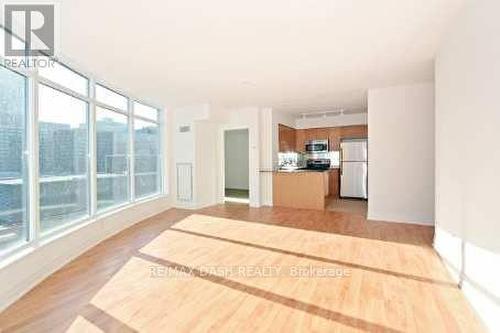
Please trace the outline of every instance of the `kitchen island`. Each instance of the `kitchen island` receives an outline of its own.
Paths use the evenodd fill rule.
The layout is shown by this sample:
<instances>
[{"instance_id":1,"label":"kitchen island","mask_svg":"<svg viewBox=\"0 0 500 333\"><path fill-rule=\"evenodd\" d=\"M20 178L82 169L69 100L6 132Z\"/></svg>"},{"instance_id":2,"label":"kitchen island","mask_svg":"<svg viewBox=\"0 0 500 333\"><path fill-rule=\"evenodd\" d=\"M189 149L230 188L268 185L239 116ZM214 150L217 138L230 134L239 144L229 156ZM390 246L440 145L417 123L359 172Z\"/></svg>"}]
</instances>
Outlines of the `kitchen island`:
<instances>
[{"instance_id":1,"label":"kitchen island","mask_svg":"<svg viewBox=\"0 0 500 333\"><path fill-rule=\"evenodd\" d=\"M276 206L309 209L324 210L326 205L325 198L329 196L329 182L330 170L321 171L309 170L296 170L290 171L280 170L273 173L273 205Z\"/></svg>"}]
</instances>

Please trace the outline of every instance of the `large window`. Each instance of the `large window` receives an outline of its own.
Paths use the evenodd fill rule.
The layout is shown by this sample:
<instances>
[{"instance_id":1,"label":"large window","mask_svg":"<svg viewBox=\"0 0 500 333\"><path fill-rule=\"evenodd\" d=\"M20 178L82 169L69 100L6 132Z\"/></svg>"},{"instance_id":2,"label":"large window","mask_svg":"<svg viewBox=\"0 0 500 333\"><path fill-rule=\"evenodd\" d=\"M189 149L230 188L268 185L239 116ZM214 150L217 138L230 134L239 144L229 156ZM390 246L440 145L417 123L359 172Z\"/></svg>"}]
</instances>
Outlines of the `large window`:
<instances>
[{"instance_id":1,"label":"large window","mask_svg":"<svg viewBox=\"0 0 500 333\"><path fill-rule=\"evenodd\" d=\"M101 85L98 84L95 86L96 100L100 102L121 110L128 110L128 99L124 96L117 93Z\"/></svg>"},{"instance_id":2,"label":"large window","mask_svg":"<svg viewBox=\"0 0 500 333\"><path fill-rule=\"evenodd\" d=\"M82 76L63 65L55 62L49 67L43 67L39 69L39 74L44 77L64 87L72 90L82 95L87 96L88 94L88 79Z\"/></svg>"},{"instance_id":3,"label":"large window","mask_svg":"<svg viewBox=\"0 0 500 333\"><path fill-rule=\"evenodd\" d=\"M134 114L139 117L156 122L158 121L158 110L149 106L134 101L133 105L134 109Z\"/></svg>"},{"instance_id":4,"label":"large window","mask_svg":"<svg viewBox=\"0 0 500 333\"><path fill-rule=\"evenodd\" d=\"M26 207L27 190L26 161L24 154L26 147L26 81L25 77L0 66L0 251L10 248L17 244L28 241L28 215Z\"/></svg>"},{"instance_id":5,"label":"large window","mask_svg":"<svg viewBox=\"0 0 500 333\"><path fill-rule=\"evenodd\" d=\"M128 124L128 116L123 114L106 109L98 107L96 111L96 136L97 178L97 209L101 210L108 207L120 204L129 200L129 182L128 151L129 147L128 142L129 135Z\"/></svg>"},{"instance_id":6,"label":"large window","mask_svg":"<svg viewBox=\"0 0 500 333\"><path fill-rule=\"evenodd\" d=\"M135 161L134 165L135 181L135 198L141 198L160 192L160 147L159 124L155 122L149 121L149 118L140 118L135 112L135 116L134 123L134 147ZM139 103L134 102L134 113L136 109ZM158 120L157 109L156 114L153 118Z\"/></svg>"},{"instance_id":7,"label":"large window","mask_svg":"<svg viewBox=\"0 0 500 333\"><path fill-rule=\"evenodd\" d=\"M28 245L40 239L48 239L74 225L88 221L104 212L112 212L123 206L160 194L162 190L161 143L159 109L131 100L126 96L99 84L63 64L56 62L51 67L10 70L4 61L0 67L0 259L24 245Z\"/></svg>"},{"instance_id":8,"label":"large window","mask_svg":"<svg viewBox=\"0 0 500 333\"><path fill-rule=\"evenodd\" d=\"M65 224L89 215L88 172L88 106L86 102L44 85L39 85L39 155L40 209L40 223L42 233L61 226Z\"/></svg>"}]
</instances>

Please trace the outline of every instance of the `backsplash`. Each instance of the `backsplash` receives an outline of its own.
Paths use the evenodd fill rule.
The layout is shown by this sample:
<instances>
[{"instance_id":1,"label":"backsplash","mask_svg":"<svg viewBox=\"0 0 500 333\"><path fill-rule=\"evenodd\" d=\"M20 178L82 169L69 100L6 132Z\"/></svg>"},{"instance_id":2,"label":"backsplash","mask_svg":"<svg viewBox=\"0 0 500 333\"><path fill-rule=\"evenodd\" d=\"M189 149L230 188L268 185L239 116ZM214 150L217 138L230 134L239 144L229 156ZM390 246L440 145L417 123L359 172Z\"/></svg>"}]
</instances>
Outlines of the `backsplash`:
<instances>
[{"instance_id":1,"label":"backsplash","mask_svg":"<svg viewBox=\"0 0 500 333\"><path fill-rule=\"evenodd\" d=\"M278 153L278 167L281 169L292 169L305 168L306 164L306 158L304 153L296 152L288 152L284 153Z\"/></svg>"},{"instance_id":2,"label":"backsplash","mask_svg":"<svg viewBox=\"0 0 500 333\"><path fill-rule=\"evenodd\" d=\"M332 168L336 168L340 166L340 151L331 151L326 153L304 154L305 153L296 152L278 153L278 166L280 169L284 169L291 168L289 169L304 168L306 165L306 161L309 159L329 159Z\"/></svg>"}]
</instances>

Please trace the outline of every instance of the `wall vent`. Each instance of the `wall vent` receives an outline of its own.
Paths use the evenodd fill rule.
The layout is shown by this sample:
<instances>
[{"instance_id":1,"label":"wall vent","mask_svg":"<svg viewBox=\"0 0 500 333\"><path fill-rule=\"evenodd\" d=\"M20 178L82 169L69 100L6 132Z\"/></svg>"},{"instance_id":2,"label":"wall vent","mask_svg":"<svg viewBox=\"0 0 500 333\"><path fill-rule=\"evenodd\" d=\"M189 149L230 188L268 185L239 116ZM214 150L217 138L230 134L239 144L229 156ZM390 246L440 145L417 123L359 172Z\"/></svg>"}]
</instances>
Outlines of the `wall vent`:
<instances>
[{"instance_id":1,"label":"wall vent","mask_svg":"<svg viewBox=\"0 0 500 333\"><path fill-rule=\"evenodd\" d=\"M191 127L188 125L184 126L180 126L179 128L179 132L182 133L186 133L191 131Z\"/></svg>"}]
</instances>

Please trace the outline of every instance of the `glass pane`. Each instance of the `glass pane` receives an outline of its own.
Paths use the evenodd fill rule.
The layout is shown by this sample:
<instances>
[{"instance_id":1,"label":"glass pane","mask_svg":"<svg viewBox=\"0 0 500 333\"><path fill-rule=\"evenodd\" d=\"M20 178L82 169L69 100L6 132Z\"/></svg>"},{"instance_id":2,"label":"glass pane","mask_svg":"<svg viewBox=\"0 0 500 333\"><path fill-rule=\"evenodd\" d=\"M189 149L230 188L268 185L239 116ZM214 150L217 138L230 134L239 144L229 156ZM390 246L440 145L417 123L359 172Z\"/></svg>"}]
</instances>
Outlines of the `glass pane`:
<instances>
[{"instance_id":1,"label":"glass pane","mask_svg":"<svg viewBox=\"0 0 500 333\"><path fill-rule=\"evenodd\" d=\"M96 85L95 90L96 88L96 99L100 102L119 109L126 111L128 108L128 99L124 96L117 93L100 85Z\"/></svg>"},{"instance_id":2,"label":"glass pane","mask_svg":"<svg viewBox=\"0 0 500 333\"><path fill-rule=\"evenodd\" d=\"M154 121L158 121L158 110L138 102L134 102L134 115L137 115Z\"/></svg>"},{"instance_id":3,"label":"glass pane","mask_svg":"<svg viewBox=\"0 0 500 333\"><path fill-rule=\"evenodd\" d=\"M129 197L129 188L128 165L128 116L102 108L96 108L97 154L97 205L99 210L128 201Z\"/></svg>"},{"instance_id":4,"label":"glass pane","mask_svg":"<svg viewBox=\"0 0 500 333\"><path fill-rule=\"evenodd\" d=\"M26 79L22 76L0 66L0 252L26 241L28 237L28 220L26 208L26 167L23 153L25 149L26 127L25 123L26 113Z\"/></svg>"},{"instance_id":5,"label":"glass pane","mask_svg":"<svg viewBox=\"0 0 500 333\"><path fill-rule=\"evenodd\" d=\"M40 182L40 221L42 233L46 232L80 218L88 216L89 207L88 196L88 107L87 103L46 86L39 84L39 154Z\"/></svg>"},{"instance_id":6,"label":"glass pane","mask_svg":"<svg viewBox=\"0 0 500 333\"><path fill-rule=\"evenodd\" d=\"M159 191L159 178L160 174L159 169L159 132L157 124L145 121L135 119L134 122L135 140L134 144L135 160L134 166L135 178L135 196L139 198L160 192Z\"/></svg>"},{"instance_id":7,"label":"glass pane","mask_svg":"<svg viewBox=\"0 0 500 333\"><path fill-rule=\"evenodd\" d=\"M88 79L75 72L68 68L56 62L51 62L50 66L43 67L39 67L39 71L40 75L48 79L57 83L62 86L72 90L80 94L87 96L88 94Z\"/></svg>"}]
</instances>

